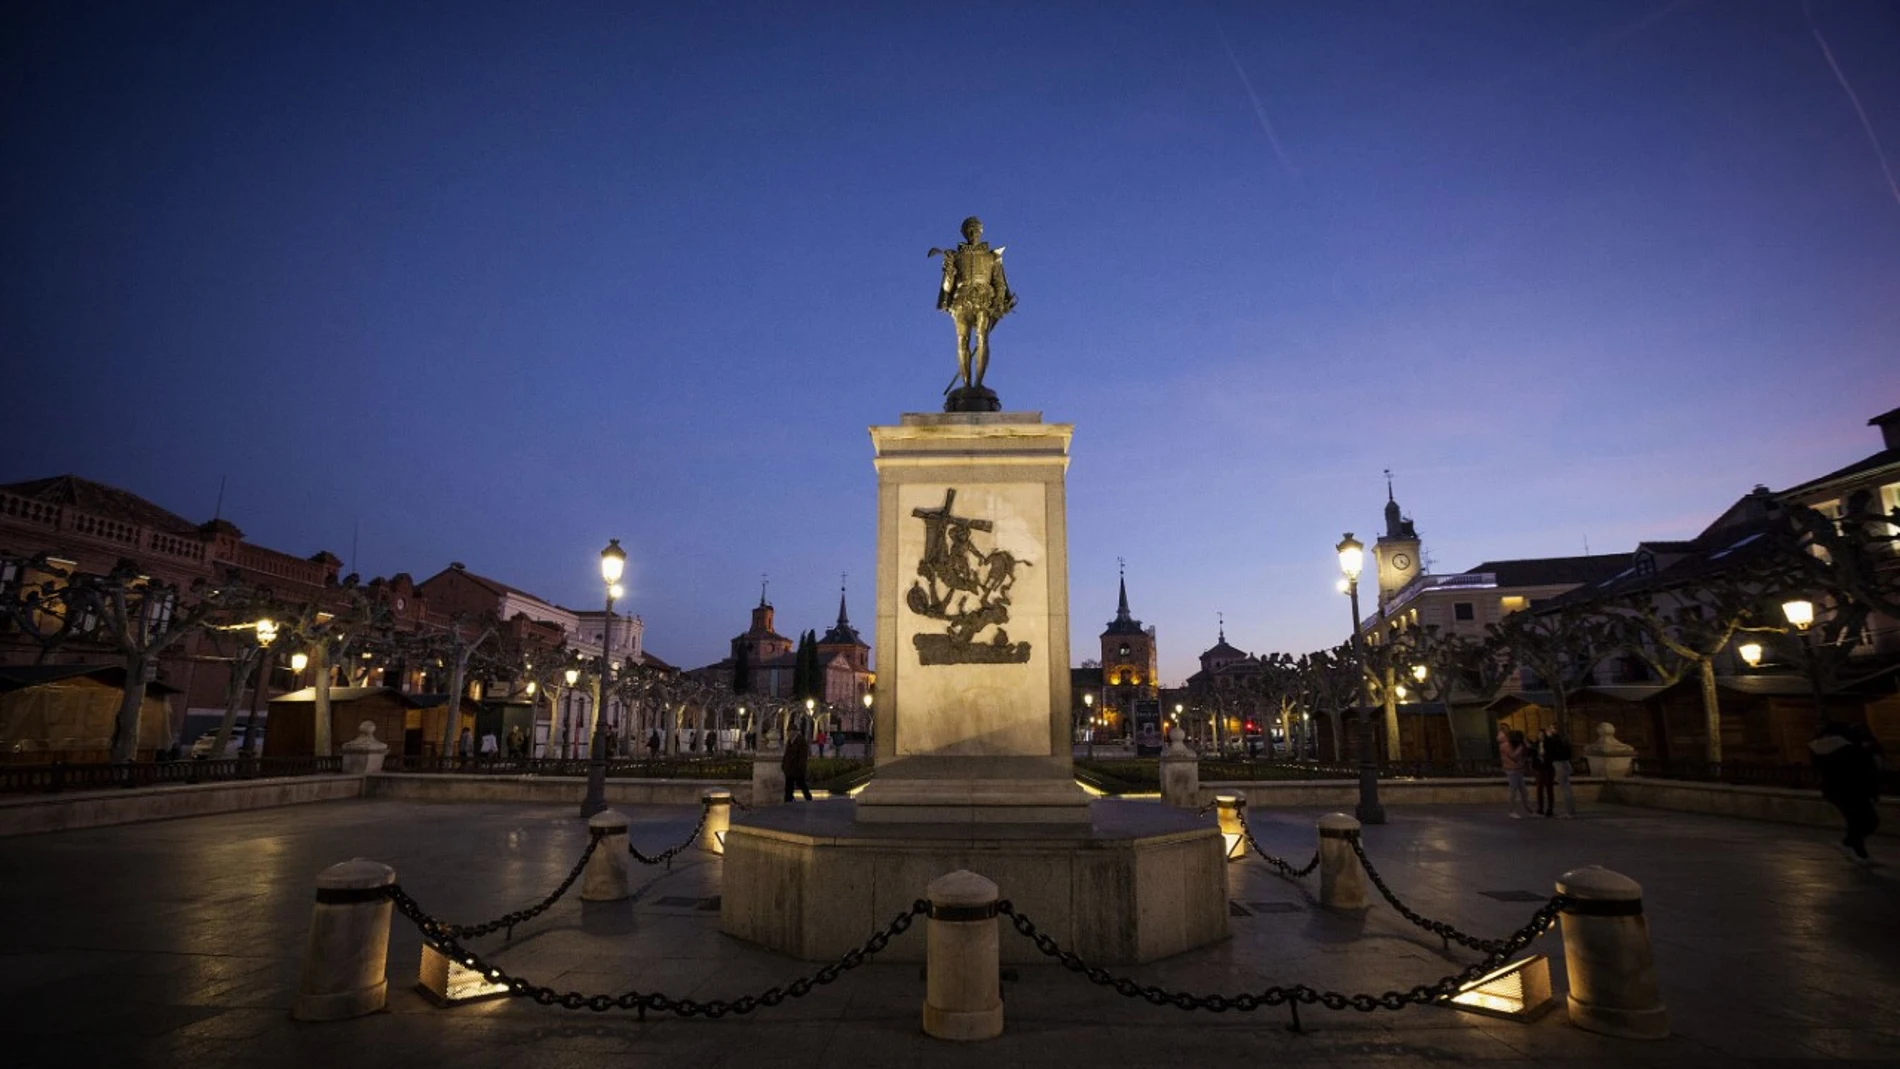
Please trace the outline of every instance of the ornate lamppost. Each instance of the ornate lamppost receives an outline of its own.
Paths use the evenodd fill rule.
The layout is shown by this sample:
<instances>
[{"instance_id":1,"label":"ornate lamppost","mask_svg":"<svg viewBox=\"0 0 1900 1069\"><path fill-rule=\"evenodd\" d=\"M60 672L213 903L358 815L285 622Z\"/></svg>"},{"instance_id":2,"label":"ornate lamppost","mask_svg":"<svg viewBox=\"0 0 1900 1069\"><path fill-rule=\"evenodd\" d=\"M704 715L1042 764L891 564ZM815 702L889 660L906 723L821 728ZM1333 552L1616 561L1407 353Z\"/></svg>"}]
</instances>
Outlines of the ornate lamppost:
<instances>
[{"instance_id":1,"label":"ornate lamppost","mask_svg":"<svg viewBox=\"0 0 1900 1069\"><path fill-rule=\"evenodd\" d=\"M1354 815L1363 824L1384 824L1385 812L1378 798L1375 741L1370 716L1370 704L1365 691L1366 654L1361 630L1357 586L1364 562L1364 547L1348 531L1336 548L1349 599L1352 622L1351 638L1355 664L1355 691L1360 741L1360 798Z\"/></svg>"},{"instance_id":2,"label":"ornate lamppost","mask_svg":"<svg viewBox=\"0 0 1900 1069\"><path fill-rule=\"evenodd\" d=\"M1792 599L1781 605L1784 615L1790 624L1799 632L1811 686L1818 724L1826 721L1818 661L1809 631L1814 623L1814 604L1806 599Z\"/></svg>"},{"instance_id":3,"label":"ornate lamppost","mask_svg":"<svg viewBox=\"0 0 1900 1069\"><path fill-rule=\"evenodd\" d=\"M604 704L610 692L610 672L613 656L612 640L614 603L623 593L619 581L624 569L626 555L614 538L601 553L601 574L606 586L606 602L602 641L602 656L593 713L593 729L591 733L589 774L587 788L580 812L582 818L589 818L605 808L604 787L606 772L606 723Z\"/></svg>"}]
</instances>

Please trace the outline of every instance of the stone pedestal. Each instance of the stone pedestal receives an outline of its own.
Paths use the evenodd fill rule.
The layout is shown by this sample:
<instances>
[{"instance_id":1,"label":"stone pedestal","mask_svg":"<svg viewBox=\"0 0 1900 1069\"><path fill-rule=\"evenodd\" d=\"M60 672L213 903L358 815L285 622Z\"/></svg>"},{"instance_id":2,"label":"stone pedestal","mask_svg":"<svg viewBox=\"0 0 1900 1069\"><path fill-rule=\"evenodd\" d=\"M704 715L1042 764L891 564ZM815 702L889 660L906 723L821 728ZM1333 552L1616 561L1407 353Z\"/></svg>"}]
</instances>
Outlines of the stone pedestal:
<instances>
[{"instance_id":1,"label":"stone pedestal","mask_svg":"<svg viewBox=\"0 0 1900 1069\"><path fill-rule=\"evenodd\" d=\"M1320 904L1328 908L1343 910L1358 910L1367 907L1367 885L1363 868L1351 847L1350 839L1361 833L1361 822L1340 812L1319 817L1317 824L1321 882Z\"/></svg>"},{"instance_id":2,"label":"stone pedestal","mask_svg":"<svg viewBox=\"0 0 1900 1069\"><path fill-rule=\"evenodd\" d=\"M1092 824L909 825L858 821L849 798L735 813L726 841L720 915L723 932L810 961L835 960L916 900L921 890L948 871L980 869L1037 927L1092 962L1123 965L1153 961L1218 941L1228 935L1227 881L1218 829L1190 814L1146 802L1099 799L1092 808ZM893 940L879 961L922 961L925 941L916 927ZM1006 930L1001 957L1011 963L1047 963L1034 945Z\"/></svg>"},{"instance_id":3,"label":"stone pedestal","mask_svg":"<svg viewBox=\"0 0 1900 1069\"><path fill-rule=\"evenodd\" d=\"M631 894L628 872L628 818L616 810L606 809L588 819L590 833L597 833L602 837L583 870L581 898L585 901L614 901L626 898Z\"/></svg>"},{"instance_id":4,"label":"stone pedestal","mask_svg":"<svg viewBox=\"0 0 1900 1069\"><path fill-rule=\"evenodd\" d=\"M905 414L898 425L871 427L879 482L876 659L879 669L874 778L858 798L857 819L869 823L1088 823L1088 796L1073 780L1069 729L1069 657L1065 477L1072 426L1042 423L1039 412Z\"/></svg>"},{"instance_id":5,"label":"stone pedestal","mask_svg":"<svg viewBox=\"0 0 1900 1069\"><path fill-rule=\"evenodd\" d=\"M998 891L996 883L965 869L943 875L929 884L926 895L931 907L927 930L926 995L922 1010L923 1031L935 1038L959 1041L992 1039L1003 1031L1004 1009L1000 994Z\"/></svg>"},{"instance_id":6,"label":"stone pedestal","mask_svg":"<svg viewBox=\"0 0 1900 1069\"><path fill-rule=\"evenodd\" d=\"M1664 1039L1670 1034L1668 1017L1660 993L1646 919L1642 913L1641 886L1627 877L1602 867L1590 866L1565 873L1556 883L1556 891L1575 900L1560 917L1569 987L1567 1002L1571 1022L1580 1028L1626 1039Z\"/></svg>"},{"instance_id":7,"label":"stone pedestal","mask_svg":"<svg viewBox=\"0 0 1900 1069\"><path fill-rule=\"evenodd\" d=\"M1180 729L1170 729L1170 745L1159 757L1159 771L1164 804L1179 808L1195 809L1199 807L1198 755L1185 746Z\"/></svg>"},{"instance_id":8,"label":"stone pedestal","mask_svg":"<svg viewBox=\"0 0 1900 1069\"><path fill-rule=\"evenodd\" d=\"M1583 751L1590 762L1590 773L1609 779L1627 778L1630 774L1632 762L1636 752L1635 748L1616 739L1614 725L1604 722L1598 724L1596 731L1596 741L1586 746Z\"/></svg>"},{"instance_id":9,"label":"stone pedestal","mask_svg":"<svg viewBox=\"0 0 1900 1069\"><path fill-rule=\"evenodd\" d=\"M785 778L781 764L783 757L782 750L773 748L755 752L752 764L752 783L750 803L754 808L777 805L783 802Z\"/></svg>"},{"instance_id":10,"label":"stone pedestal","mask_svg":"<svg viewBox=\"0 0 1900 1069\"><path fill-rule=\"evenodd\" d=\"M376 738L376 723L366 719L359 724L359 733L357 737L343 744L341 748L342 770L345 775L367 775L381 772L389 746Z\"/></svg>"},{"instance_id":11,"label":"stone pedestal","mask_svg":"<svg viewBox=\"0 0 1900 1069\"><path fill-rule=\"evenodd\" d=\"M360 858L332 866L317 876L316 899L298 995L293 1007L293 1018L306 1021L342 1020L380 1011L387 1001L386 959L393 904L385 890L396 881L394 871L386 865Z\"/></svg>"}]
</instances>

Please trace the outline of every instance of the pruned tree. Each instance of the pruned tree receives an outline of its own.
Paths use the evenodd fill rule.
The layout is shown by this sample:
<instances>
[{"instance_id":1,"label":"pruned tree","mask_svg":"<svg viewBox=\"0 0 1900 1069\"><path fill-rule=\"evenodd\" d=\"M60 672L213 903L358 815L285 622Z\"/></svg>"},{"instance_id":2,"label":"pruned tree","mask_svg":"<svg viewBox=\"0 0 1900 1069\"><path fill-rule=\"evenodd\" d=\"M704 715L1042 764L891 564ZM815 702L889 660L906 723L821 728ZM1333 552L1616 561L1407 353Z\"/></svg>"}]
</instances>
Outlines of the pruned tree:
<instances>
[{"instance_id":1,"label":"pruned tree","mask_svg":"<svg viewBox=\"0 0 1900 1069\"><path fill-rule=\"evenodd\" d=\"M1584 603L1564 603L1546 610L1516 612L1487 627L1487 635L1495 644L1496 656L1505 657L1513 667L1528 669L1552 694L1558 725L1567 737L1581 737L1571 730L1569 696L1589 680L1597 665L1619 647L1617 634L1594 607Z\"/></svg>"}]
</instances>

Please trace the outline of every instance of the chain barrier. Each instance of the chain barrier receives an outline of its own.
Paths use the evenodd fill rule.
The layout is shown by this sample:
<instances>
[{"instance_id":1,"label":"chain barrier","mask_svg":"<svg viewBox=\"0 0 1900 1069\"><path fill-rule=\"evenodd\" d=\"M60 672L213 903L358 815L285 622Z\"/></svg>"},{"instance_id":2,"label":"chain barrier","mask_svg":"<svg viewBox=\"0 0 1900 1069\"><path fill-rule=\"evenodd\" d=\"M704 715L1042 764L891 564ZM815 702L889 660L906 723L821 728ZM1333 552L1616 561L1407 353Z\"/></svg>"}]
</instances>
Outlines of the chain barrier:
<instances>
[{"instance_id":1,"label":"chain barrier","mask_svg":"<svg viewBox=\"0 0 1900 1069\"><path fill-rule=\"evenodd\" d=\"M1346 839L1373 884L1387 902L1409 922L1449 942L1455 941L1464 946L1487 954L1495 952L1505 942L1472 936L1445 922L1430 919L1407 907L1387 885L1366 855L1359 834L1351 834Z\"/></svg>"},{"instance_id":2,"label":"chain barrier","mask_svg":"<svg viewBox=\"0 0 1900 1069\"><path fill-rule=\"evenodd\" d=\"M1267 852L1255 838L1245 818L1245 805L1236 808L1236 814L1246 841L1260 859L1277 870L1281 875L1294 879L1305 877L1315 871L1320 861L1320 856L1317 850L1308 863L1301 867L1296 868L1289 862Z\"/></svg>"},{"instance_id":3,"label":"chain barrier","mask_svg":"<svg viewBox=\"0 0 1900 1069\"><path fill-rule=\"evenodd\" d=\"M651 865L666 864L670 867L672 859L678 854L694 845L704 828L707 820L707 808L702 806L700 818L692 832L680 843L655 856L649 856L643 853L629 841L628 850L632 857L641 863Z\"/></svg>"},{"instance_id":4,"label":"chain barrier","mask_svg":"<svg viewBox=\"0 0 1900 1069\"><path fill-rule=\"evenodd\" d=\"M556 889L535 906L513 911L486 923L460 925L436 922L439 930L454 937L480 937L505 929L510 940L514 927L538 916L556 903L568 891L583 872L587 863L604 838L604 834L599 829L591 829L590 839L577 862Z\"/></svg>"},{"instance_id":5,"label":"chain barrier","mask_svg":"<svg viewBox=\"0 0 1900 1069\"><path fill-rule=\"evenodd\" d=\"M1116 975L1086 962L1073 952L1062 948L1052 937L1039 932L1035 924L1006 900L998 902L998 913L1009 918L1017 931L1032 942L1039 951L1097 985L1108 987L1124 997L1142 999L1153 1005L1219 1013L1233 1010L1246 1013L1264 1007L1289 1005L1295 1031L1299 1030L1298 1006L1317 1004L1333 1010L1351 1009L1362 1012L1397 1011L1409 1006L1445 1003L1471 983L1497 968L1549 929L1571 900L1565 895L1554 895L1518 931L1498 944L1483 960L1433 983L1404 990L1392 989L1379 994L1349 994L1297 984L1232 995L1173 992Z\"/></svg>"},{"instance_id":6,"label":"chain barrier","mask_svg":"<svg viewBox=\"0 0 1900 1069\"><path fill-rule=\"evenodd\" d=\"M488 983L506 986L511 997L528 997L539 1005L604 1012L615 1009L639 1011L643 1018L648 1009L688 1018L698 1016L714 1019L730 1014L744 1015L762 1007L776 1006L788 998L799 998L871 960L888 945L890 940L910 928L915 918L929 912L929 902L918 899L859 947L854 948L808 977L801 977L785 985L776 985L758 994L727 1000L676 999L660 993L631 991L616 995L563 992L508 974L461 945L452 927L433 918L397 884L386 889L397 911L417 925L423 936L462 966L481 974Z\"/></svg>"}]
</instances>

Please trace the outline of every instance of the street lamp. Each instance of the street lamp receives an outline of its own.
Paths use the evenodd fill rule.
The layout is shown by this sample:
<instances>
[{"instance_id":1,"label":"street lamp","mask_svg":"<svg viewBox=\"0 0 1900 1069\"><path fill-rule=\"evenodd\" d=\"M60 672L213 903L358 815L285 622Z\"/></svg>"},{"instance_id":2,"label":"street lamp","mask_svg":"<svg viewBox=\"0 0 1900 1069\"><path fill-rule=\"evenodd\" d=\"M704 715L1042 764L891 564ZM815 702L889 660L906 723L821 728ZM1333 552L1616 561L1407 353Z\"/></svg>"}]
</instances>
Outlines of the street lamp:
<instances>
[{"instance_id":1,"label":"street lamp","mask_svg":"<svg viewBox=\"0 0 1900 1069\"><path fill-rule=\"evenodd\" d=\"M1763 645L1756 642L1741 643L1737 648L1737 652L1746 665L1751 668L1759 667L1764 651Z\"/></svg>"},{"instance_id":2,"label":"street lamp","mask_svg":"<svg viewBox=\"0 0 1900 1069\"><path fill-rule=\"evenodd\" d=\"M874 695L867 691L861 698L866 711L865 734L865 739L863 743L863 756L870 757L870 740L874 726Z\"/></svg>"},{"instance_id":3,"label":"street lamp","mask_svg":"<svg viewBox=\"0 0 1900 1069\"><path fill-rule=\"evenodd\" d=\"M1350 604L1352 621L1351 641L1355 662L1356 678L1355 691L1360 733L1360 798L1354 813L1361 824L1384 824L1385 811L1378 800L1375 743L1370 717L1370 706L1365 694L1365 673L1366 655L1361 631L1357 587L1364 561L1364 546L1348 531L1336 549Z\"/></svg>"},{"instance_id":4,"label":"street lamp","mask_svg":"<svg viewBox=\"0 0 1900 1069\"><path fill-rule=\"evenodd\" d=\"M1804 599L1792 599L1781 605L1784 615L1788 621L1800 634L1803 651L1807 664L1818 723L1826 721L1820 677L1819 663L1812 642L1810 630L1814 622L1814 603Z\"/></svg>"},{"instance_id":5,"label":"street lamp","mask_svg":"<svg viewBox=\"0 0 1900 1069\"><path fill-rule=\"evenodd\" d=\"M270 656L269 648L278 636L278 626L271 618L259 618L253 625L256 641L259 648L257 669L250 704L245 723L245 736L240 755L246 759L256 755L257 726L256 721L260 697L267 684L269 674Z\"/></svg>"},{"instance_id":6,"label":"street lamp","mask_svg":"<svg viewBox=\"0 0 1900 1069\"><path fill-rule=\"evenodd\" d=\"M605 808L604 785L606 770L606 721L603 704L609 694L610 683L609 675L613 654L612 637L615 600L624 593L619 583L627 557L615 538L600 554L600 572L606 586L605 620L603 625L601 669L596 685L597 696L594 704L589 774L586 794L582 802L580 816L588 819Z\"/></svg>"}]
</instances>

